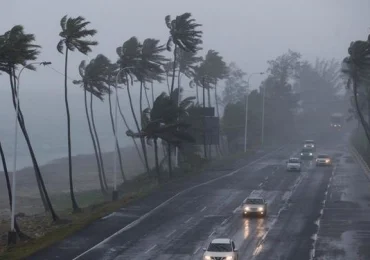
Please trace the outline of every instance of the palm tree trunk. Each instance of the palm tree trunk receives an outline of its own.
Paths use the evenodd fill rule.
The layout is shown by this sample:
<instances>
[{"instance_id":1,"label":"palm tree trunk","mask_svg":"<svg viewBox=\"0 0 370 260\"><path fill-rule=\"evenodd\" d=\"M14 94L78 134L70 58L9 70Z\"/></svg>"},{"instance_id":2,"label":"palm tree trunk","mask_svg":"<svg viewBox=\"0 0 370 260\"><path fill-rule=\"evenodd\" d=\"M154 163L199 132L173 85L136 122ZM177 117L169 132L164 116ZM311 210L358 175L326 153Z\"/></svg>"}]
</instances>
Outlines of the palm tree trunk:
<instances>
[{"instance_id":1,"label":"palm tree trunk","mask_svg":"<svg viewBox=\"0 0 370 260\"><path fill-rule=\"evenodd\" d=\"M176 69L177 55L177 45L175 45L174 52L173 70L172 80L171 87L170 95L171 95L174 89L175 78L176 74L175 76Z\"/></svg>"},{"instance_id":2,"label":"palm tree trunk","mask_svg":"<svg viewBox=\"0 0 370 260\"><path fill-rule=\"evenodd\" d=\"M40 195L44 208L46 212L50 210L49 209L45 196L44 191L42 188L41 184L37 170L38 168L39 170L38 165L36 160L34 161L32 157L33 151L31 144L27 142L28 148L30 152L33 165L35 172L36 183L37 183ZM10 80L11 89L13 105L15 110L16 110L16 97L18 96L16 84L17 80L15 76L15 70L13 67L9 66L9 70L11 71L11 74L9 74ZM26 138L25 132L28 136L24 123L23 114L20 107L20 102L18 99L18 123L20 127L25 138Z\"/></svg>"},{"instance_id":3,"label":"palm tree trunk","mask_svg":"<svg viewBox=\"0 0 370 260\"><path fill-rule=\"evenodd\" d=\"M12 209L12 202L13 204L12 197L12 193L9 175L8 171L5 157L1 142L0 143L0 154L4 172L8 194L9 202L10 209ZM23 233L20 229L15 218L14 221L14 226L17 234L21 240L29 239L30 237Z\"/></svg>"},{"instance_id":4,"label":"palm tree trunk","mask_svg":"<svg viewBox=\"0 0 370 260\"><path fill-rule=\"evenodd\" d=\"M108 189L105 172L103 160L102 156L100 143L96 127L93 110L93 95L91 91L90 94L90 107L91 119L92 127L96 142L99 158L100 163L101 167L101 171L102 179L106 190L107 189Z\"/></svg>"},{"instance_id":5,"label":"palm tree trunk","mask_svg":"<svg viewBox=\"0 0 370 260\"><path fill-rule=\"evenodd\" d=\"M144 91L147 103L148 108L151 109L150 101L149 100L147 90L145 86L145 83L144 85Z\"/></svg>"},{"instance_id":6,"label":"palm tree trunk","mask_svg":"<svg viewBox=\"0 0 370 260\"><path fill-rule=\"evenodd\" d=\"M45 199L45 206L44 206L47 211L49 210L52 216L53 221L55 221L59 220L59 218L55 212L50 200L39 168L27 131L25 125L23 114L20 108L20 104L18 102L18 117L17 117L19 125L25 138L30 154L32 162L34 167L36 178L36 180L39 186L40 196L41 194L41 199ZM16 83L15 75L15 71L14 66L11 71L12 71L14 79L14 85L13 82L11 74L10 77L11 89L13 104L14 108L16 108L16 95L19 95L16 92L15 81Z\"/></svg>"},{"instance_id":7,"label":"palm tree trunk","mask_svg":"<svg viewBox=\"0 0 370 260\"><path fill-rule=\"evenodd\" d=\"M111 94L110 89L111 91L111 86L109 86L109 95L108 93L109 109L110 117L111 121L112 129L114 136L116 136L115 130L115 126L113 116L112 105L111 98ZM115 140L117 152L118 155L120 168L122 177L125 182L127 180L124 172L121 153L119 146L118 138Z\"/></svg>"},{"instance_id":8,"label":"palm tree trunk","mask_svg":"<svg viewBox=\"0 0 370 260\"><path fill-rule=\"evenodd\" d=\"M151 91L152 99L152 103L153 105L155 100L154 96L154 92L153 83L151 83Z\"/></svg>"},{"instance_id":9,"label":"palm tree trunk","mask_svg":"<svg viewBox=\"0 0 370 260\"><path fill-rule=\"evenodd\" d=\"M207 88L208 102L208 107L211 107L211 99L210 88ZM209 151L208 153L210 158L212 158L212 145L213 141L212 143L213 140L211 138L211 144L209 145L208 146L208 151ZM212 134L209 136L212 137Z\"/></svg>"},{"instance_id":10,"label":"palm tree trunk","mask_svg":"<svg viewBox=\"0 0 370 260\"><path fill-rule=\"evenodd\" d=\"M199 104L199 88L197 84L196 85L196 96L197 104Z\"/></svg>"},{"instance_id":11,"label":"palm tree trunk","mask_svg":"<svg viewBox=\"0 0 370 260\"><path fill-rule=\"evenodd\" d=\"M204 145L203 143L204 153L204 158L207 159L207 154L206 133L206 121L205 110L206 106L205 89L204 78L203 81L203 111L204 115L203 116L203 139Z\"/></svg>"},{"instance_id":12,"label":"palm tree trunk","mask_svg":"<svg viewBox=\"0 0 370 260\"><path fill-rule=\"evenodd\" d=\"M144 84L141 80L140 83L140 98L139 102L140 116L140 123L138 132L140 132L142 128L142 116L143 110L142 106L143 100L143 92ZM141 141L143 152L147 168L147 169L149 175L149 165L147 153L147 147L146 145L145 138L143 137L140 138Z\"/></svg>"},{"instance_id":13,"label":"palm tree trunk","mask_svg":"<svg viewBox=\"0 0 370 260\"><path fill-rule=\"evenodd\" d=\"M155 163L157 175L158 183L160 180L160 169L159 164L158 151L158 147L157 138L154 138L154 145L155 159Z\"/></svg>"},{"instance_id":14,"label":"palm tree trunk","mask_svg":"<svg viewBox=\"0 0 370 260\"><path fill-rule=\"evenodd\" d=\"M172 156L171 148L172 148L170 144L170 143L167 144L168 154L168 160L169 174L169 178L172 178L172 157L171 154Z\"/></svg>"},{"instance_id":15,"label":"palm tree trunk","mask_svg":"<svg viewBox=\"0 0 370 260\"><path fill-rule=\"evenodd\" d=\"M74 192L73 180L72 165L71 144L71 131L70 118L70 114L68 100L68 90L67 86L68 72L68 48L66 48L65 59L65 70L64 74L65 78L64 95L66 110L67 118L67 122L68 154L68 159L69 179L70 193L72 204L73 212L77 212L81 210L80 209L77 203Z\"/></svg>"},{"instance_id":16,"label":"palm tree trunk","mask_svg":"<svg viewBox=\"0 0 370 260\"><path fill-rule=\"evenodd\" d=\"M88 112L87 99L87 93L86 86L84 86L84 99L85 111L88 124L89 130L93 145L95 155L98 169L98 174L100 186L101 190L103 194L106 194L106 189L103 182L100 163L98 153L94 136L91 125L90 117Z\"/></svg>"},{"instance_id":17,"label":"palm tree trunk","mask_svg":"<svg viewBox=\"0 0 370 260\"><path fill-rule=\"evenodd\" d=\"M179 66L178 75L178 90L177 103L177 107L179 107L181 95L180 96L181 92L181 73L180 68ZM175 158L176 160L175 167L178 167L179 165L179 149L176 145L175 150ZM177 120L178 122L180 119L178 115Z\"/></svg>"},{"instance_id":18,"label":"palm tree trunk","mask_svg":"<svg viewBox=\"0 0 370 260\"><path fill-rule=\"evenodd\" d=\"M140 132L140 128L138 122L135 111L133 106L132 99L130 91L130 87L129 83L127 85L127 89L129 100L130 106L133 116L137 129L138 133ZM148 161L147 154L146 154L144 145L143 138L140 138L141 143L144 157L145 165L148 174L149 176L150 171ZM129 81L128 80L126 81L129 82Z\"/></svg>"},{"instance_id":19,"label":"palm tree trunk","mask_svg":"<svg viewBox=\"0 0 370 260\"><path fill-rule=\"evenodd\" d=\"M366 121L361 111L361 109L359 105L358 100L357 81L356 74L353 78L353 88L355 103L357 112L360 119L362 125L364 129L365 134L369 142L370 142L370 131L369 126Z\"/></svg>"},{"instance_id":20,"label":"palm tree trunk","mask_svg":"<svg viewBox=\"0 0 370 260\"><path fill-rule=\"evenodd\" d=\"M142 162L142 163L145 169L145 163L142 156L139 148L135 138L131 137L134 143L134 145L135 147L141 162ZM117 101L119 112L122 118L127 129L128 130L130 129L126 119L122 111L119 100L117 100Z\"/></svg>"}]
</instances>

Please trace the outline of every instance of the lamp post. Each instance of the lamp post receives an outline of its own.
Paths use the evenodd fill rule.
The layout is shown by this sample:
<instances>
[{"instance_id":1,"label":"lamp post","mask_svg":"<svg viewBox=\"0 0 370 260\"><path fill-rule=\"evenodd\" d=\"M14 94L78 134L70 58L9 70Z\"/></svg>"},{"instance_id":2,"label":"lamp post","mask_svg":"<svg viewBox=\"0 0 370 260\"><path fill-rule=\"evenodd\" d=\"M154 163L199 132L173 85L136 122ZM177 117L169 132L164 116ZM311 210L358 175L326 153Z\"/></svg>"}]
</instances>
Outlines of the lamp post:
<instances>
[{"instance_id":1,"label":"lamp post","mask_svg":"<svg viewBox=\"0 0 370 260\"><path fill-rule=\"evenodd\" d=\"M115 103L114 122L114 148L113 167L114 181L114 185L112 195L112 199L113 201L117 200L118 196L117 187L117 152L118 154L117 145L118 141L117 136L117 122L118 98L118 79L121 72L127 69L135 68L133 67L124 67L119 70L116 75L115 84Z\"/></svg>"},{"instance_id":2,"label":"lamp post","mask_svg":"<svg viewBox=\"0 0 370 260\"><path fill-rule=\"evenodd\" d=\"M45 62L33 62L26 65L22 67L22 68L18 74L17 79L17 83L15 87L15 98L16 108L15 115L14 136L13 161L12 184L12 197L11 220L11 229L9 233L9 243L15 244L16 242L17 236L15 228L15 221L16 187L16 176L17 168L16 170L17 160L17 153L18 131L18 126L19 104L19 94L20 78L21 74L25 68L29 68L33 65L42 65L46 66L51 64L51 62L47 62L43 61Z\"/></svg>"},{"instance_id":3,"label":"lamp post","mask_svg":"<svg viewBox=\"0 0 370 260\"><path fill-rule=\"evenodd\" d=\"M245 116L245 120L244 143L244 151L246 154L247 148L247 137L248 117L248 113L249 93L246 94L246 99ZM247 83L249 88L249 86L250 78L254 75L262 75L265 73L263 72L256 72L249 75Z\"/></svg>"}]
</instances>

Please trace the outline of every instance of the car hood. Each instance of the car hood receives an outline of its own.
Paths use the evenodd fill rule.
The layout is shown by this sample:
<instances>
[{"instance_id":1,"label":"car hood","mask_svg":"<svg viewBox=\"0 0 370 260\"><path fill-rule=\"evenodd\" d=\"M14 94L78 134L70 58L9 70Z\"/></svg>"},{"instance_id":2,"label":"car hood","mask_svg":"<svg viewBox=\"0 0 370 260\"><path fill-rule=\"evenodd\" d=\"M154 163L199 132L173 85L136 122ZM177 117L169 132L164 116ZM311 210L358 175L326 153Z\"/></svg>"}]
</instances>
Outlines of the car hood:
<instances>
[{"instance_id":1,"label":"car hood","mask_svg":"<svg viewBox=\"0 0 370 260\"><path fill-rule=\"evenodd\" d=\"M206 251L204 254L204 256L217 257L221 257L234 256L234 253L232 252L210 252Z\"/></svg>"},{"instance_id":2,"label":"car hood","mask_svg":"<svg viewBox=\"0 0 370 260\"><path fill-rule=\"evenodd\" d=\"M300 164L301 163L293 162L295 163L291 162L288 162L288 166L299 166Z\"/></svg>"},{"instance_id":3,"label":"car hood","mask_svg":"<svg viewBox=\"0 0 370 260\"><path fill-rule=\"evenodd\" d=\"M263 207L266 205L262 204L244 204L243 207L256 208Z\"/></svg>"}]
</instances>

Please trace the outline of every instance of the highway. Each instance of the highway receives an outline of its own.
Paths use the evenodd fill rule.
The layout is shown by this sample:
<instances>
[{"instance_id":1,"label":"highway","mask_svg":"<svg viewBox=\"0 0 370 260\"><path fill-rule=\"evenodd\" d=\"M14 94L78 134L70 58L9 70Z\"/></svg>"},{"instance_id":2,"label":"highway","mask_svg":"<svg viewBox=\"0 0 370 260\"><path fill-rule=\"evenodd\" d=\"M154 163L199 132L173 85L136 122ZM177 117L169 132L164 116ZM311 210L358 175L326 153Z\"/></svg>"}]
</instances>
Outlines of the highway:
<instances>
[{"instance_id":1,"label":"highway","mask_svg":"<svg viewBox=\"0 0 370 260\"><path fill-rule=\"evenodd\" d=\"M316 167L313 162L305 162L302 172L286 172L285 161L291 156L297 156L301 148L301 143L291 143L252 161L236 170L228 171L224 169L216 178L195 182L183 192L173 194L149 210L149 205L138 202L107 216L88 228L90 233L83 232L33 256L28 259L79 259L130 260L202 259L203 250L213 238L230 238L234 240L239 252L239 259L273 260L280 259L362 259L354 243L361 247L363 257L367 254L365 245L370 241L370 223L367 217L370 213L369 204L370 197L369 180L364 173L365 169L357 162L348 148L348 134L326 134L317 139L317 153L328 153L334 158L334 167ZM268 216L264 218L242 218L241 203L251 194L260 194L268 201ZM98 233L107 233L104 239L96 237ZM361 229L361 235L357 235L357 229ZM343 240L338 247L339 239ZM342 201L347 199L355 202Z\"/></svg>"}]
</instances>

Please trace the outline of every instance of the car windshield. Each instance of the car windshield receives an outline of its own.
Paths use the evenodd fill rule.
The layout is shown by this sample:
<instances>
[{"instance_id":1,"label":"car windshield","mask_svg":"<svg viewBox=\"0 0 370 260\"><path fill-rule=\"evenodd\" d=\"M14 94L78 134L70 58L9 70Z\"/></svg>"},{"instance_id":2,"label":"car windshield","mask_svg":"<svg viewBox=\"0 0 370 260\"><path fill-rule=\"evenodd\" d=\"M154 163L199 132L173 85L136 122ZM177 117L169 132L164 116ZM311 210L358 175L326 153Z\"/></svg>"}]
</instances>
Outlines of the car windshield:
<instances>
[{"instance_id":1,"label":"car windshield","mask_svg":"<svg viewBox=\"0 0 370 260\"><path fill-rule=\"evenodd\" d=\"M325 159L330 157L327 155L318 155L317 158L325 158Z\"/></svg>"},{"instance_id":2,"label":"car windshield","mask_svg":"<svg viewBox=\"0 0 370 260\"><path fill-rule=\"evenodd\" d=\"M302 152L307 152L305 153L309 152L312 152L312 149L303 149Z\"/></svg>"},{"instance_id":3,"label":"car windshield","mask_svg":"<svg viewBox=\"0 0 370 260\"><path fill-rule=\"evenodd\" d=\"M263 199L255 198L251 198L246 200L246 204L263 204L264 202L264 200Z\"/></svg>"},{"instance_id":4,"label":"car windshield","mask_svg":"<svg viewBox=\"0 0 370 260\"><path fill-rule=\"evenodd\" d=\"M295 158L293 159L289 159L289 163L299 163L299 160Z\"/></svg>"},{"instance_id":5,"label":"car windshield","mask_svg":"<svg viewBox=\"0 0 370 260\"><path fill-rule=\"evenodd\" d=\"M231 244L227 243L228 244L224 243L211 243L209 246L207 251L212 252L232 252L232 249Z\"/></svg>"},{"instance_id":6,"label":"car windshield","mask_svg":"<svg viewBox=\"0 0 370 260\"><path fill-rule=\"evenodd\" d=\"M305 144L314 145L314 142L312 141L306 141Z\"/></svg>"}]
</instances>

